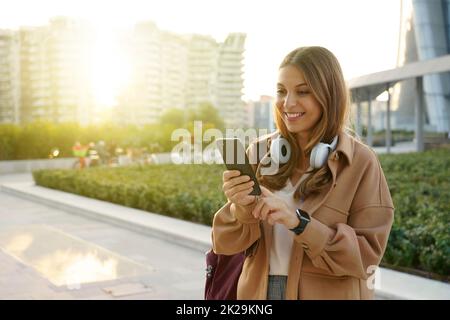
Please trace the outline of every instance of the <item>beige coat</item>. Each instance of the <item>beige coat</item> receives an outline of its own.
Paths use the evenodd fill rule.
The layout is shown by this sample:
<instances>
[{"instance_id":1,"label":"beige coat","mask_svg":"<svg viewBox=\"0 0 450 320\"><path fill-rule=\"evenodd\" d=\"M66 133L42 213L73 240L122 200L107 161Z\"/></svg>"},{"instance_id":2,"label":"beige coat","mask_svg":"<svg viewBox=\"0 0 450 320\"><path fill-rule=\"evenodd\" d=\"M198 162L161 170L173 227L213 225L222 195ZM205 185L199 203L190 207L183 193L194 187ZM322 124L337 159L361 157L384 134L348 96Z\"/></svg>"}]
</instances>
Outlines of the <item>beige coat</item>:
<instances>
[{"instance_id":1,"label":"beige coat","mask_svg":"<svg viewBox=\"0 0 450 320\"><path fill-rule=\"evenodd\" d=\"M320 194L307 197L303 203L298 202L300 208L309 213L311 220L302 234L295 236L291 254L286 293L286 299L373 299L373 278L374 266L378 266L384 253L393 221L394 207L384 175L376 154L369 148L345 133L340 133L336 150L328 157L328 165L332 173L332 180ZM247 207L239 206L232 214L229 201L215 214L212 234L213 250L218 254L235 254L246 249L259 239L257 247L252 256L246 258L238 285L238 299L266 299L269 268L269 255L272 238L272 227L266 221L260 222L251 215L252 205Z\"/></svg>"}]
</instances>

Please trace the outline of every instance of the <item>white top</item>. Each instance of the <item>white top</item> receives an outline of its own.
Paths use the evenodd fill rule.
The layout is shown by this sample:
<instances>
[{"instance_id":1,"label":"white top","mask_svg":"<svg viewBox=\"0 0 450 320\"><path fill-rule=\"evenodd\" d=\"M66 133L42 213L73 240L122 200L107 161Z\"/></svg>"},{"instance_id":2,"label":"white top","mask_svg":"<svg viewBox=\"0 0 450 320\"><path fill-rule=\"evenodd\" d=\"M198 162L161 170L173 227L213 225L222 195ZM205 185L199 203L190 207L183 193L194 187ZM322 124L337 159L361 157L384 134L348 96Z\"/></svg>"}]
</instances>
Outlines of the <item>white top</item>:
<instances>
[{"instance_id":1,"label":"white top","mask_svg":"<svg viewBox=\"0 0 450 320\"><path fill-rule=\"evenodd\" d=\"M288 275L291 253L293 243L295 234L286 228L283 224L275 223L273 226L273 234L270 255L269 275ZM289 206L293 208L298 208L301 200L296 201L293 196L294 193L299 184L306 178L308 174L303 174L299 181L293 186L289 178L286 187L273 193L285 199Z\"/></svg>"}]
</instances>

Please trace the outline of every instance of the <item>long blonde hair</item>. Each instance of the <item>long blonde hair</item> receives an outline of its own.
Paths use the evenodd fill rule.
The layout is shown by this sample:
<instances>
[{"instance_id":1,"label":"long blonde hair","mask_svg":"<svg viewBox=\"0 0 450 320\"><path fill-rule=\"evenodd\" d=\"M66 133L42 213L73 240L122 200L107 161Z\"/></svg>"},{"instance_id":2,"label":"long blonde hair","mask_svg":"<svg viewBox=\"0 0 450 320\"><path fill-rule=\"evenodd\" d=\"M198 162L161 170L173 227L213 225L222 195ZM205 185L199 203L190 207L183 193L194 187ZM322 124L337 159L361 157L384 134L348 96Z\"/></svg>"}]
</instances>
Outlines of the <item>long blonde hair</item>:
<instances>
[{"instance_id":1,"label":"long blonde hair","mask_svg":"<svg viewBox=\"0 0 450 320\"><path fill-rule=\"evenodd\" d=\"M257 169L257 176L260 183L274 190L281 190L286 184L287 180L293 173L299 162L303 162L302 154L309 155L313 147L320 142L331 143L332 139L346 128L350 101L350 94L347 88L339 62L332 52L325 48L316 46L298 48L288 54L281 63L280 69L287 66L294 66L302 72L306 82L312 93L319 103L322 109L322 115L317 124L312 130L311 139L303 151L298 143L294 133L289 132L277 107L274 107L274 115L276 126L281 135L288 140L291 146L291 156L288 162L280 167L276 175L261 175ZM320 191L332 178L330 168L326 165L320 168L311 170L309 176L301 182L294 194L294 198L298 199ZM304 163L299 164L304 167Z\"/></svg>"}]
</instances>

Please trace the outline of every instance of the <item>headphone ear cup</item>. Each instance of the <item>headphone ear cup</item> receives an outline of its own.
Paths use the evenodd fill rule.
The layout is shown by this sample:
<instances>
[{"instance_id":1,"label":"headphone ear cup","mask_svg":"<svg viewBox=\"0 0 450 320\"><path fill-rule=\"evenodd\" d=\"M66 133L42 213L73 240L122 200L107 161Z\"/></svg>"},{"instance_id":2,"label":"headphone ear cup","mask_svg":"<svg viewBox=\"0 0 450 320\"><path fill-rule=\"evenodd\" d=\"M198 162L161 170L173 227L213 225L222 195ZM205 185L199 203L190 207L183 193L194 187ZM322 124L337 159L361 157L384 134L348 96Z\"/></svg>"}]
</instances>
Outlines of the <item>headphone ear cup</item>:
<instances>
[{"instance_id":1,"label":"headphone ear cup","mask_svg":"<svg viewBox=\"0 0 450 320\"><path fill-rule=\"evenodd\" d=\"M310 157L310 165L312 168L316 168L315 164L315 160L317 151L317 146L318 145L314 146L311 152Z\"/></svg>"},{"instance_id":2,"label":"headphone ear cup","mask_svg":"<svg viewBox=\"0 0 450 320\"><path fill-rule=\"evenodd\" d=\"M283 138L282 136L271 141L270 150L270 154L271 158L274 162L275 163L279 164L283 164L288 162L291 156L291 152L290 145L287 139Z\"/></svg>"},{"instance_id":3,"label":"headphone ear cup","mask_svg":"<svg viewBox=\"0 0 450 320\"><path fill-rule=\"evenodd\" d=\"M312 168L317 169L323 166L327 160L329 153L329 144L319 143L312 149L310 159L310 164Z\"/></svg>"}]
</instances>

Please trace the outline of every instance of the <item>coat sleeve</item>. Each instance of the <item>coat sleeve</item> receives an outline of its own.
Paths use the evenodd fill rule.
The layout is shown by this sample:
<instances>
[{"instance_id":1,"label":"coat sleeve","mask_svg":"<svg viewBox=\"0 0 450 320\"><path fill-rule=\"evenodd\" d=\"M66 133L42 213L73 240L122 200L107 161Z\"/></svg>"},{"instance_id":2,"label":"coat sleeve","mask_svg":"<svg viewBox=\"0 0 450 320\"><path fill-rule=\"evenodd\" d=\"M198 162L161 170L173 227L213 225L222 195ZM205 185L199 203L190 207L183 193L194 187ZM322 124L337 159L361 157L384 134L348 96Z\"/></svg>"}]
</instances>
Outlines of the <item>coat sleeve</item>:
<instances>
[{"instance_id":1,"label":"coat sleeve","mask_svg":"<svg viewBox=\"0 0 450 320\"><path fill-rule=\"evenodd\" d=\"M243 251L249 248L261 235L259 224L259 220L254 218L251 214L252 208L248 208L240 206L234 210L230 210L231 206L231 202L227 202L215 215L213 221L212 240L214 253L219 254L232 255Z\"/></svg>"},{"instance_id":2,"label":"coat sleeve","mask_svg":"<svg viewBox=\"0 0 450 320\"><path fill-rule=\"evenodd\" d=\"M253 210L254 205L245 206L235 205L228 201L225 205L216 212L213 219L212 232L212 237L213 251L218 254L232 255L243 251L249 248L255 241L261 237L261 231L259 225L259 219L255 219L250 212ZM253 152L256 152L255 144L252 144L247 151L249 158L254 156Z\"/></svg>"},{"instance_id":3,"label":"coat sleeve","mask_svg":"<svg viewBox=\"0 0 450 320\"><path fill-rule=\"evenodd\" d=\"M303 233L295 237L296 241L300 242L314 265L318 268L324 269L337 276L349 275L362 279L367 279L373 271L368 270L369 266L378 266L384 253L393 221L394 208L386 180L376 155L372 154L368 162L352 203L347 224L341 222L331 228L313 217Z\"/></svg>"}]
</instances>

